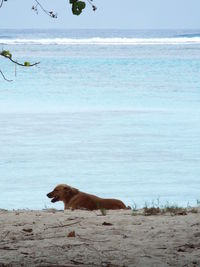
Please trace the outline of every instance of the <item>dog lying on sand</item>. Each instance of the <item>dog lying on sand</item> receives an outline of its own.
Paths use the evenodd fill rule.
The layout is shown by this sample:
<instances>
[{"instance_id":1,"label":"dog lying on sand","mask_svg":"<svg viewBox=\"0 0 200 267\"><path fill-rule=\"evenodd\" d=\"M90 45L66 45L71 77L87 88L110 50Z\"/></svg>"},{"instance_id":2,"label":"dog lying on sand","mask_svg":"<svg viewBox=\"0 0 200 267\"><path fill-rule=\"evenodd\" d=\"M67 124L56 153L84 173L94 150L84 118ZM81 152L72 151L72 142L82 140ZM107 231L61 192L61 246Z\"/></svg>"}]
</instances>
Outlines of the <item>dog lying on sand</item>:
<instances>
[{"instance_id":1,"label":"dog lying on sand","mask_svg":"<svg viewBox=\"0 0 200 267\"><path fill-rule=\"evenodd\" d=\"M57 186L56 186L54 190L46 195L48 196L46 197L52 198L51 202L63 201L64 203L64 209L73 209L71 210L78 209L92 210L105 209L113 209L111 210L120 209L126 209L126 208L125 204L121 201L116 199L106 199L98 197L97 196L82 192L75 188L69 186L65 184L61 184Z\"/></svg>"}]
</instances>

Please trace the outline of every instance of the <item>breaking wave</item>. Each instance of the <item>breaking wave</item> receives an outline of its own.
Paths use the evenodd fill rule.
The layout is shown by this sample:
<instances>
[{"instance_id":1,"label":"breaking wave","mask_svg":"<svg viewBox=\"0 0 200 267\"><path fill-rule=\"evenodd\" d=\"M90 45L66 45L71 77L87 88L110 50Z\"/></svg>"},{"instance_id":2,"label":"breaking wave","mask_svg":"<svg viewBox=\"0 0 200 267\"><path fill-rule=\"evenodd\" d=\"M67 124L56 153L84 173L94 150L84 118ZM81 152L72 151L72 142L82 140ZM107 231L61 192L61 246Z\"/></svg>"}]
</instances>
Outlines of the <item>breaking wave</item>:
<instances>
[{"instance_id":1,"label":"breaking wave","mask_svg":"<svg viewBox=\"0 0 200 267\"><path fill-rule=\"evenodd\" d=\"M173 45L196 44L200 44L200 37L195 37L191 38L187 37L163 38L101 38L95 37L97 38L74 39L70 38L54 38L32 39L20 39L22 38L15 39L11 39L5 38L0 39L0 44L15 45L70 45Z\"/></svg>"}]
</instances>

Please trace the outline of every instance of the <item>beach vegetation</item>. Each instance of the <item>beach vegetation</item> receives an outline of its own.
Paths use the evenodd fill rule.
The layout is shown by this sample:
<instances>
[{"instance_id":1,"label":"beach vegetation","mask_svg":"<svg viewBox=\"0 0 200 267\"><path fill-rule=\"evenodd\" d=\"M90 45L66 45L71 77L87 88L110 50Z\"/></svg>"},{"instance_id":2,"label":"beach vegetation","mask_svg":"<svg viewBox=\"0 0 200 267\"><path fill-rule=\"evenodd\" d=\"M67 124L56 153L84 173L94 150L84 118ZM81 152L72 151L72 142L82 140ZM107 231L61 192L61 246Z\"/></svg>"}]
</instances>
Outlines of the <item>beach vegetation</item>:
<instances>
[{"instance_id":1,"label":"beach vegetation","mask_svg":"<svg viewBox=\"0 0 200 267\"><path fill-rule=\"evenodd\" d=\"M32 9L38 16L39 12L40 11L41 11L51 18L56 19L58 16L57 12L50 10L46 9L38 0L34 0L34 6L33 4ZM7 50L3 50L1 51L0 52L0 56L1 56L8 59L13 63L22 67L30 67L38 65L41 62L36 62L31 64L30 62L26 61L24 63L20 63L16 60L13 60L12 58L12 54ZM86 7L86 1L74 0L69 0L69 4L71 5L72 13L74 15L80 15L82 12ZM93 11L94 11L98 8L94 5L93 0L87 0L87 3L91 6ZM1 69L0 70L0 74L5 81L11 82L13 80L6 78L6 77ZM5 2L9 1L7 0L0 0L0 8L2 8Z\"/></svg>"},{"instance_id":2,"label":"beach vegetation","mask_svg":"<svg viewBox=\"0 0 200 267\"><path fill-rule=\"evenodd\" d=\"M138 214L138 210L137 205L134 201L131 209L132 209L132 216L134 216Z\"/></svg>"},{"instance_id":3,"label":"beach vegetation","mask_svg":"<svg viewBox=\"0 0 200 267\"><path fill-rule=\"evenodd\" d=\"M194 213L194 214L198 213L198 209L196 208L191 208L190 211L190 213Z\"/></svg>"},{"instance_id":4,"label":"beach vegetation","mask_svg":"<svg viewBox=\"0 0 200 267\"><path fill-rule=\"evenodd\" d=\"M179 207L178 205L174 204L169 204L169 203L163 208L161 209L163 210L161 210L163 214L168 213L173 216L174 215L187 215L188 210L186 209L188 208Z\"/></svg>"},{"instance_id":5,"label":"beach vegetation","mask_svg":"<svg viewBox=\"0 0 200 267\"><path fill-rule=\"evenodd\" d=\"M150 204L146 202L145 203L143 207L144 208L137 209L137 206L135 202L132 208L132 214L133 216L140 215L148 216L157 215L169 215L173 216L180 215L186 215L189 213L193 213L195 214L199 212L199 208L198 204L197 207L192 207L188 206L185 208L186 207L181 207L176 204L167 202L166 203L165 205L161 205L159 199L155 200L157 201L152 201Z\"/></svg>"},{"instance_id":6,"label":"beach vegetation","mask_svg":"<svg viewBox=\"0 0 200 267\"><path fill-rule=\"evenodd\" d=\"M149 207L144 207L143 213L145 216L156 215L160 214L161 213L161 209L160 208L152 207L147 208Z\"/></svg>"}]
</instances>

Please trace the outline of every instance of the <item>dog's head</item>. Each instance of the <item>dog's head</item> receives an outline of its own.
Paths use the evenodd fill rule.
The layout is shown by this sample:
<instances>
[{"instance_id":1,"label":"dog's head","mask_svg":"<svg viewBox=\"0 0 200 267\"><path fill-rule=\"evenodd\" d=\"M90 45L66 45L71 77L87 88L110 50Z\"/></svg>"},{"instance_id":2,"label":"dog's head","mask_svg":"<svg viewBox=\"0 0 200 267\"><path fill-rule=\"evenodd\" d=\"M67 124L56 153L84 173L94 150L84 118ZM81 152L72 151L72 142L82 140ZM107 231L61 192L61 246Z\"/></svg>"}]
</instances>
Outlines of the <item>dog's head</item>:
<instances>
[{"instance_id":1,"label":"dog's head","mask_svg":"<svg viewBox=\"0 0 200 267\"><path fill-rule=\"evenodd\" d=\"M79 192L78 189L74 188L64 184L63 184L56 186L53 191L47 194L47 197L52 198L51 202L56 203L54 202L61 201L68 202L71 198Z\"/></svg>"}]
</instances>

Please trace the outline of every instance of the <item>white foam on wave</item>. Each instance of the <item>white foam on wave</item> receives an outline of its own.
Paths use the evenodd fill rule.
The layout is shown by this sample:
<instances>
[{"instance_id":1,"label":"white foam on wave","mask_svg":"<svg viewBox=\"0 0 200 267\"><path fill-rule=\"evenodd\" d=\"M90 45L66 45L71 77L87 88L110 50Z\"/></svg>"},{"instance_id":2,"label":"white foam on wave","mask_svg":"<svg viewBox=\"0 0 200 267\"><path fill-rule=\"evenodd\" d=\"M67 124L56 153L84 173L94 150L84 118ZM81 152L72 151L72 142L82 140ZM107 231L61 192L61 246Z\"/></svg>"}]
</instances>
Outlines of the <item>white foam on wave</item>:
<instances>
[{"instance_id":1,"label":"white foam on wave","mask_svg":"<svg viewBox=\"0 0 200 267\"><path fill-rule=\"evenodd\" d=\"M97 37L93 38L78 39L66 38L54 38L32 39L0 39L0 44L15 45L20 45L24 44L31 45L171 45L192 44L200 44L200 37L196 37L190 38L186 37L178 38L102 38Z\"/></svg>"}]
</instances>

